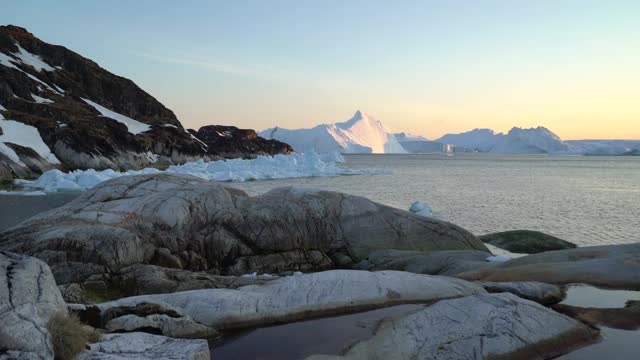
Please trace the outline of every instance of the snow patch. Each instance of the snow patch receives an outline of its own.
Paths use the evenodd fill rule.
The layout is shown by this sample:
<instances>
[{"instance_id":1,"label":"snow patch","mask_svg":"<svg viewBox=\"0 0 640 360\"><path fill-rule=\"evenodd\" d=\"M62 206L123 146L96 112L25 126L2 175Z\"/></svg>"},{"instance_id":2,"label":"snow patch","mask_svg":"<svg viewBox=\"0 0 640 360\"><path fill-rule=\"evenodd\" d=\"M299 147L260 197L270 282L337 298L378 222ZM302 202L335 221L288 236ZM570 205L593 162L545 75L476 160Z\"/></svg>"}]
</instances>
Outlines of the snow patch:
<instances>
[{"instance_id":1,"label":"snow patch","mask_svg":"<svg viewBox=\"0 0 640 360\"><path fill-rule=\"evenodd\" d=\"M409 211L419 216L426 217L433 217L432 207L428 204L425 202L420 201L416 201L411 204Z\"/></svg>"},{"instance_id":2,"label":"snow patch","mask_svg":"<svg viewBox=\"0 0 640 360\"><path fill-rule=\"evenodd\" d=\"M20 159L16 152L11 148L2 142L0 140L0 153L4 154L6 156L12 161L22 166L26 166ZM0 120L2 120L1 116L0 115Z\"/></svg>"},{"instance_id":3,"label":"snow patch","mask_svg":"<svg viewBox=\"0 0 640 360\"><path fill-rule=\"evenodd\" d=\"M31 53L24 49L17 43L15 44L18 48L18 52L12 54L18 58L21 63L31 66L39 72L43 70L48 71L54 71L57 69L44 62L43 59L39 56Z\"/></svg>"},{"instance_id":4,"label":"snow patch","mask_svg":"<svg viewBox=\"0 0 640 360\"><path fill-rule=\"evenodd\" d=\"M38 95L31 94L31 96L34 100L36 103L45 104L52 103L55 102L49 99L37 96Z\"/></svg>"},{"instance_id":5,"label":"snow patch","mask_svg":"<svg viewBox=\"0 0 640 360\"><path fill-rule=\"evenodd\" d=\"M172 173L187 174L211 181L239 181L273 179L308 177L322 177L344 175L377 174L390 173L386 170L368 169L361 169L357 170L340 168L333 162L325 162L316 154L312 152L304 155L300 154L267 156L260 156L255 159L233 159L207 162L200 160L180 165L171 166L163 172ZM116 177L146 174L156 174L164 171L153 168L147 168L140 170L131 170L124 172L118 172L110 169L101 171L91 170L77 170L67 173L57 170L49 170L34 181L16 180L16 184L32 188L42 189L46 192L53 192L61 190L84 190L92 188L99 183Z\"/></svg>"},{"instance_id":6,"label":"snow patch","mask_svg":"<svg viewBox=\"0 0 640 360\"><path fill-rule=\"evenodd\" d=\"M19 122L11 120L0 120L0 127L3 131L3 133L0 137L0 142L7 142L31 148L43 158L53 164L60 164L60 162L44 142L38 131L35 127Z\"/></svg>"},{"instance_id":7,"label":"snow patch","mask_svg":"<svg viewBox=\"0 0 640 360\"><path fill-rule=\"evenodd\" d=\"M179 128L175 125L171 124L164 124L164 127L171 127L177 129Z\"/></svg>"},{"instance_id":8,"label":"snow patch","mask_svg":"<svg viewBox=\"0 0 640 360\"><path fill-rule=\"evenodd\" d=\"M485 245L491 252L495 256L491 256L486 259L486 261L493 262L502 262L510 260L516 258L527 256L528 254L517 253L513 253L503 249L497 247L487 243Z\"/></svg>"},{"instance_id":9,"label":"snow patch","mask_svg":"<svg viewBox=\"0 0 640 360\"><path fill-rule=\"evenodd\" d=\"M151 126L130 118L126 116L113 111L106 108L88 99L80 98L88 104L93 107L104 117L110 118L126 125L129 132L135 135L144 132L151 130Z\"/></svg>"},{"instance_id":10,"label":"snow patch","mask_svg":"<svg viewBox=\"0 0 640 360\"><path fill-rule=\"evenodd\" d=\"M144 155L147 159L148 160L153 163L157 162L159 158L159 156L160 155L149 152L146 152Z\"/></svg>"}]
</instances>

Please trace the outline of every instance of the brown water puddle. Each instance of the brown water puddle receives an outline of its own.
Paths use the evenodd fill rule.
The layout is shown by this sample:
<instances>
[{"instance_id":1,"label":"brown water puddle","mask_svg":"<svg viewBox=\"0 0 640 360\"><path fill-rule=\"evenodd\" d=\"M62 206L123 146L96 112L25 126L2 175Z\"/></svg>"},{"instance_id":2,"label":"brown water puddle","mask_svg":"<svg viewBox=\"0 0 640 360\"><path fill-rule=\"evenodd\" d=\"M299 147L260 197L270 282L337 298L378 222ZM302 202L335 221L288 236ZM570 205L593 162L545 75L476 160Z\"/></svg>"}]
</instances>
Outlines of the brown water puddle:
<instances>
[{"instance_id":1,"label":"brown water puddle","mask_svg":"<svg viewBox=\"0 0 640 360\"><path fill-rule=\"evenodd\" d=\"M594 324L601 328L602 341L562 356L557 359L566 360L599 360L603 359L628 360L635 360L640 358L640 330L638 320L637 304L632 303L626 308L627 301L640 301L640 291L605 290L589 286L577 286L569 288L565 301L553 308L559 311Z\"/></svg>"},{"instance_id":2,"label":"brown water puddle","mask_svg":"<svg viewBox=\"0 0 640 360\"><path fill-rule=\"evenodd\" d=\"M210 341L211 359L220 360L287 360L302 359L313 354L338 354L354 343L370 338L374 333L379 322L387 318L404 315L423 308L427 305L415 304L408 304L351 314L303 321L254 329L239 333L231 334L225 334L223 341Z\"/></svg>"}]
</instances>

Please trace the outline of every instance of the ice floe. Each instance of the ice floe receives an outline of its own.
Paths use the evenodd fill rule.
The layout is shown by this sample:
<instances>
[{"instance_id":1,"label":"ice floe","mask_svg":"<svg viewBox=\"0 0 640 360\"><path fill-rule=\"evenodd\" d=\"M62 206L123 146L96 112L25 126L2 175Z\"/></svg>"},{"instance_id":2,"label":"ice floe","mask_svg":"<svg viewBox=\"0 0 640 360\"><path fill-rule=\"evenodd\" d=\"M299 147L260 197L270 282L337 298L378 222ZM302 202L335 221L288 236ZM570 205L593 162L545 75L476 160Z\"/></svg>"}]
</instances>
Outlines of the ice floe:
<instances>
[{"instance_id":1,"label":"ice floe","mask_svg":"<svg viewBox=\"0 0 640 360\"><path fill-rule=\"evenodd\" d=\"M124 172L115 171L110 169L99 171L93 169L85 170L77 170L67 173L57 170L49 170L34 181L16 180L16 184L31 188L52 192L70 190L84 190L89 189L104 181L122 176L161 173L160 172L187 174L211 181L239 181L273 179L308 177L322 177L344 175L379 174L389 173L389 170L365 169L348 169L340 167L334 162L323 161L318 154L312 152L304 154L265 156L260 156L255 159L232 159L208 162L201 160L180 165L171 166L167 169L162 171L155 168L147 168L140 170L131 170Z\"/></svg>"}]
</instances>

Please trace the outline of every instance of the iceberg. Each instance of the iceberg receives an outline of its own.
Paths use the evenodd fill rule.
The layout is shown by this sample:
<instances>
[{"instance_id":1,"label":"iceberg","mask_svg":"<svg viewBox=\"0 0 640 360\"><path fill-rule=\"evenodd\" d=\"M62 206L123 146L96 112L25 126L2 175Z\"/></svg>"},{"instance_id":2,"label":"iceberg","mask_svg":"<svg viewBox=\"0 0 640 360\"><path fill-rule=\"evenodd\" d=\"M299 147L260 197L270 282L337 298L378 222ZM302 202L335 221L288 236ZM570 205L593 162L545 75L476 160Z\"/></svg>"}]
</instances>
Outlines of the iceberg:
<instances>
[{"instance_id":1,"label":"iceberg","mask_svg":"<svg viewBox=\"0 0 640 360\"><path fill-rule=\"evenodd\" d=\"M432 209L430 205L424 202L420 201L416 201L411 204L409 211L419 216L428 217L433 217L433 214Z\"/></svg>"},{"instance_id":2,"label":"iceberg","mask_svg":"<svg viewBox=\"0 0 640 360\"><path fill-rule=\"evenodd\" d=\"M45 192L70 191L81 191L89 189L104 181L122 176L126 176L166 172L192 175L206 180L223 182L308 177L323 177L345 175L380 174L390 173L388 170L368 169L348 169L337 166L337 160L334 155L334 161L323 160L321 156L313 152L303 154L279 155L272 156L260 156L255 159L233 159L207 162L202 160L171 166L165 170L150 168L121 172L110 169L104 170L77 170L66 173L56 169L47 171L34 181L22 180L15 180L15 184L34 189L39 189Z\"/></svg>"}]
</instances>

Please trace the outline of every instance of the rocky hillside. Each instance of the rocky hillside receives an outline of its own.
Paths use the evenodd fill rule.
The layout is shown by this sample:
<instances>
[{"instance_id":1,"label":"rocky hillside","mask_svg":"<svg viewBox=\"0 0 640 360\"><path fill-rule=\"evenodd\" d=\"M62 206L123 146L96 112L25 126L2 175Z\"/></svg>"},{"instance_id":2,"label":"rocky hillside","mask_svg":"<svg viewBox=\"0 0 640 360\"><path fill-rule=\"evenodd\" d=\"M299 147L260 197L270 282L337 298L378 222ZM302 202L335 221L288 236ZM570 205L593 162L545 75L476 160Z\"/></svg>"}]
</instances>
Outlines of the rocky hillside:
<instances>
[{"instance_id":1,"label":"rocky hillside","mask_svg":"<svg viewBox=\"0 0 640 360\"><path fill-rule=\"evenodd\" d=\"M211 136L206 136L208 127L192 134L184 128L174 113L128 79L112 74L94 62L61 46L48 44L40 40L23 28L9 25L0 27L0 179L35 176L53 167L65 170L94 168L132 169L150 166L159 166L185 162L203 158L208 159L233 156L250 157L262 154L287 153L292 150L283 143L270 143L256 137L251 139L243 133L227 130L231 136L224 136L224 141L213 141ZM208 143L215 143L214 150L208 149ZM193 135L203 133L203 141ZM242 138L234 139L237 132Z\"/></svg>"},{"instance_id":2,"label":"rocky hillside","mask_svg":"<svg viewBox=\"0 0 640 360\"><path fill-rule=\"evenodd\" d=\"M225 158L254 158L260 155L265 155L288 154L294 151L292 147L285 143L275 140L267 140L257 135L256 131L249 129L239 129L233 126L211 125L199 128L198 132L191 130L192 134L204 142L207 146L207 152L209 155L218 156Z\"/></svg>"}]
</instances>

